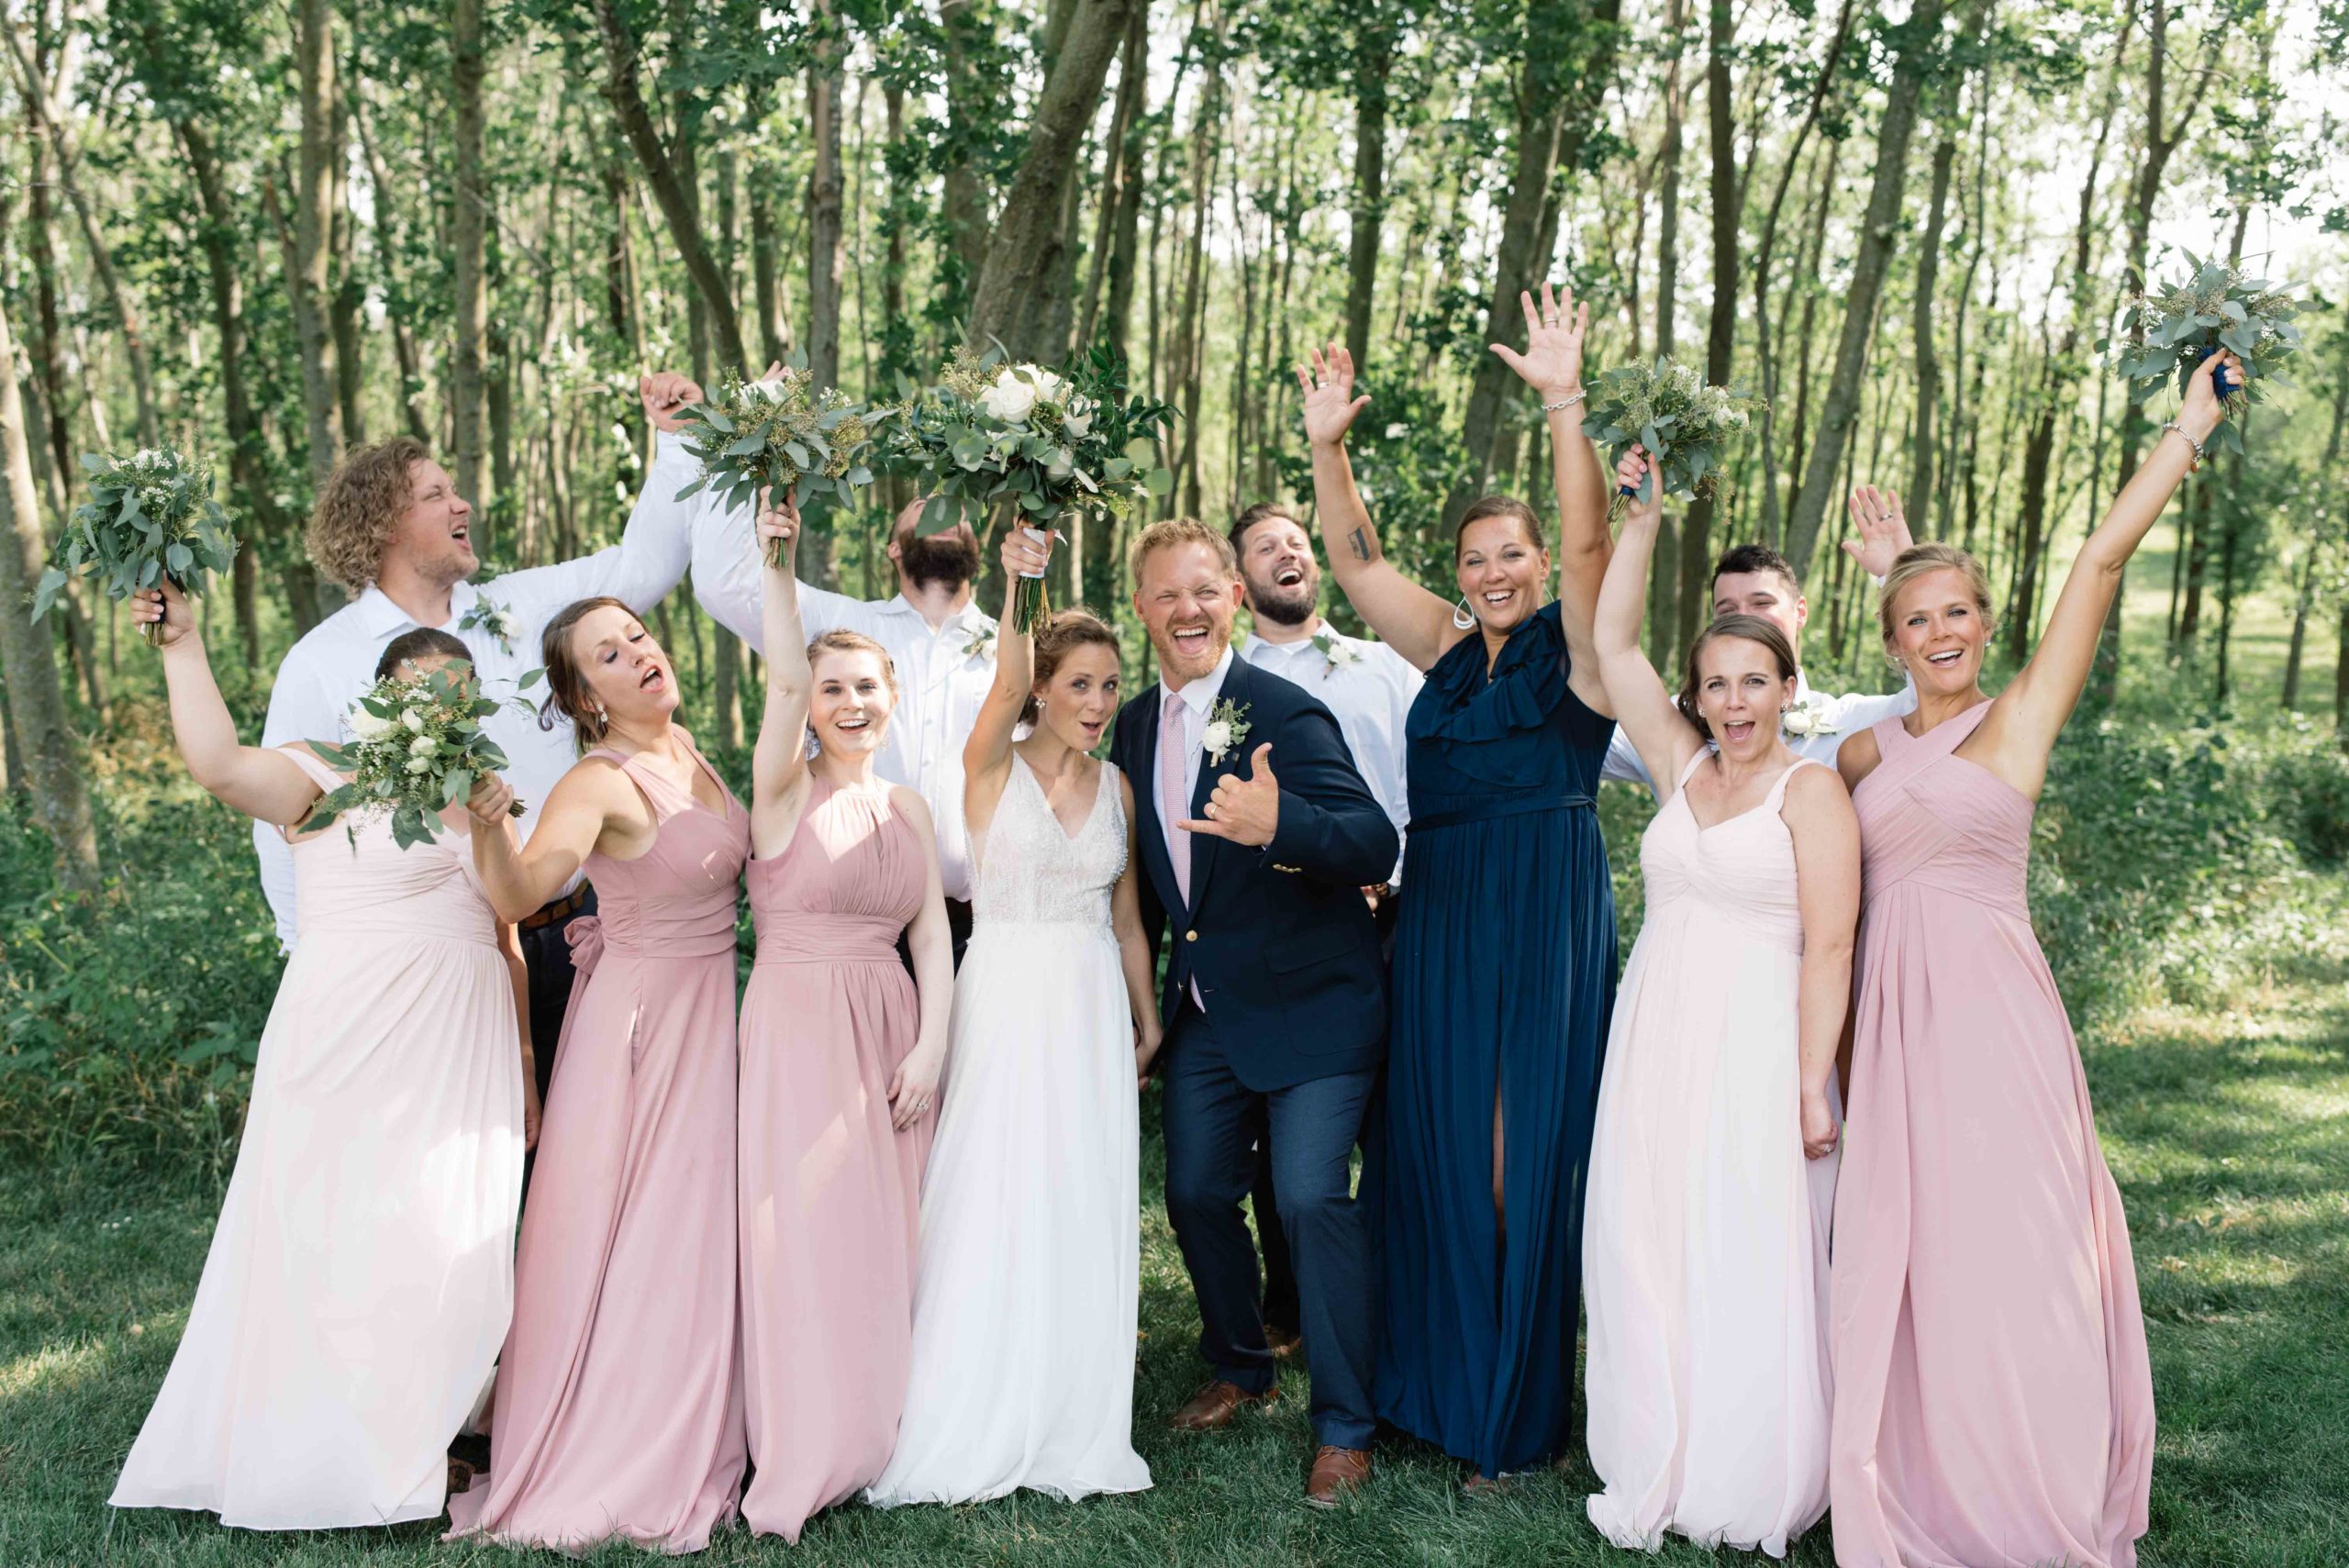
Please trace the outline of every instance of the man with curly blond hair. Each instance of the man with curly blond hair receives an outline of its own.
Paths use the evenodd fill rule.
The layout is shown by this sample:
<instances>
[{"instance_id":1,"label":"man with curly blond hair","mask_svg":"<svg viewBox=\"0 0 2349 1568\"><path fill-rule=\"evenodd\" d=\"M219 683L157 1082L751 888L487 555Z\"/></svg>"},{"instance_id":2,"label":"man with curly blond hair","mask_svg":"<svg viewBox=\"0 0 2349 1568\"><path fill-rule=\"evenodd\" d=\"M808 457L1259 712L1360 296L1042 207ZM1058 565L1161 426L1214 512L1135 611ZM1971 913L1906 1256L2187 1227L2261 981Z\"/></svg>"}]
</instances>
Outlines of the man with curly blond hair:
<instances>
[{"instance_id":1,"label":"man with curly blond hair","mask_svg":"<svg viewBox=\"0 0 2349 1568\"><path fill-rule=\"evenodd\" d=\"M330 475L317 500L305 537L310 560L350 595L350 603L300 638L277 671L262 742L272 748L299 740L345 740L347 710L373 684L378 660L394 638L420 627L448 631L467 646L485 696L502 700L516 695L521 676L539 666L541 625L574 599L608 595L647 612L679 584L689 562L692 539L669 499L698 473L682 443L671 439L685 400L684 377L643 377L639 389L647 414L660 431L657 454L620 543L575 561L506 573L478 589L470 580L481 565L470 539L473 507L424 444L405 435L351 450ZM538 1053L542 1090L571 976L564 926L592 906L592 891L577 884L526 922L520 938L531 977L533 1038L551 1047ZM550 728L503 706L484 727L510 760L509 777L527 811L518 828L527 836L535 808L574 760L571 727L559 719ZM281 832L256 823L253 839L281 941L291 946L295 918L293 861Z\"/></svg>"}]
</instances>

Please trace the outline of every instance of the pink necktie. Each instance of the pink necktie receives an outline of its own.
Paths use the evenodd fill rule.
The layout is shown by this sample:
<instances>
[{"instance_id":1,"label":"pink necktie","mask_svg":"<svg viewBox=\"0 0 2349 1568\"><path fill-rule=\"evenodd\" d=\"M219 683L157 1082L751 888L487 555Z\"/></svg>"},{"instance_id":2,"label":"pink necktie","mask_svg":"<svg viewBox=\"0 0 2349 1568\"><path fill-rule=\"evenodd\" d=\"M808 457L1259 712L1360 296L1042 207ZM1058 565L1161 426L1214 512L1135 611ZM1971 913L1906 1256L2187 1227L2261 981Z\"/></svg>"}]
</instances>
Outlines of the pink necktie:
<instances>
[{"instance_id":1,"label":"pink necktie","mask_svg":"<svg viewBox=\"0 0 2349 1568\"><path fill-rule=\"evenodd\" d=\"M1185 785L1185 752L1187 743L1184 700L1178 692L1166 696L1158 744L1158 760L1163 829L1180 893L1186 906L1189 894L1189 834L1175 824L1187 816L1187 792Z\"/></svg>"}]
</instances>

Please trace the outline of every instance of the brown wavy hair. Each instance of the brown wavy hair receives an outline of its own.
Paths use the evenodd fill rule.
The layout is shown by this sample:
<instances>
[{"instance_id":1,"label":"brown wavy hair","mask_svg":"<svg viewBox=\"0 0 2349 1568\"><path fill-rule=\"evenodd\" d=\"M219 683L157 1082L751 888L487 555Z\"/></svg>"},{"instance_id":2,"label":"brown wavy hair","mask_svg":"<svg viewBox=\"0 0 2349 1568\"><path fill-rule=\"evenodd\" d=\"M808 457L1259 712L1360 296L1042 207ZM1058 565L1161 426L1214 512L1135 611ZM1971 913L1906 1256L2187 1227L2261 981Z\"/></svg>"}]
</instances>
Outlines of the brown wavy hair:
<instances>
[{"instance_id":1,"label":"brown wavy hair","mask_svg":"<svg viewBox=\"0 0 2349 1568\"><path fill-rule=\"evenodd\" d=\"M410 465L430 456L428 447L405 434L351 450L335 468L317 497L306 528L305 548L310 560L323 574L354 595L376 580L383 552L401 515L414 501Z\"/></svg>"},{"instance_id":2,"label":"brown wavy hair","mask_svg":"<svg viewBox=\"0 0 2349 1568\"><path fill-rule=\"evenodd\" d=\"M1675 700L1682 715L1709 740L1713 738L1698 705L1698 666L1703 651L1713 641L1723 638L1745 640L1760 645L1771 655L1781 681L1795 680L1798 668L1791 643L1777 624L1754 615L1732 614L1715 618L1694 640L1687 652L1683 684Z\"/></svg>"},{"instance_id":3,"label":"brown wavy hair","mask_svg":"<svg viewBox=\"0 0 2349 1568\"><path fill-rule=\"evenodd\" d=\"M583 754L602 742L609 727L589 690L584 673L570 650L570 634L587 615L601 607L615 607L634 619L637 612L622 599L607 595L582 599L570 604L546 623L541 635L541 662L547 676L549 696L540 708L540 724L543 730L551 730L558 717L569 718L574 727L577 749Z\"/></svg>"},{"instance_id":4,"label":"brown wavy hair","mask_svg":"<svg viewBox=\"0 0 2349 1568\"><path fill-rule=\"evenodd\" d=\"M1035 634L1031 689L1022 707L1020 721L1033 726L1041 717L1041 704L1033 689L1050 683L1067 656L1081 646L1106 646L1116 659L1122 653L1115 633L1096 613L1082 606L1061 610Z\"/></svg>"}]
</instances>

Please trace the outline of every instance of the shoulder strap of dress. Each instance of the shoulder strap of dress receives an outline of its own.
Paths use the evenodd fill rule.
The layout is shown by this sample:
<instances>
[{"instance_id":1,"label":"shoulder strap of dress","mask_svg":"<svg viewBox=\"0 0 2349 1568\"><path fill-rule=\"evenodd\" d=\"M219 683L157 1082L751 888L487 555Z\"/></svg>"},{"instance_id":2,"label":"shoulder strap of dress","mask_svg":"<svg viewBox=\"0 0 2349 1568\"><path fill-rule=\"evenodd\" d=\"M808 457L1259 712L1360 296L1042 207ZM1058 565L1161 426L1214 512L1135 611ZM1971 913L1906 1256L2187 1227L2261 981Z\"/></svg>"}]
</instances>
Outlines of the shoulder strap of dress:
<instances>
[{"instance_id":1,"label":"shoulder strap of dress","mask_svg":"<svg viewBox=\"0 0 2349 1568\"><path fill-rule=\"evenodd\" d=\"M1798 755L1792 764L1781 773L1765 798L1765 806L1773 815L1781 809L1788 783L1798 771L1806 766L1825 766L1826 764L1811 758Z\"/></svg>"},{"instance_id":2,"label":"shoulder strap of dress","mask_svg":"<svg viewBox=\"0 0 2349 1568\"><path fill-rule=\"evenodd\" d=\"M1689 779L1700 764L1714 754L1709 744L1700 744L1682 769L1675 783L1675 791L1684 790Z\"/></svg>"},{"instance_id":3,"label":"shoulder strap of dress","mask_svg":"<svg viewBox=\"0 0 2349 1568\"><path fill-rule=\"evenodd\" d=\"M329 792L340 787L345 780L319 757L306 741L296 741L276 748L284 754L291 758L308 778L322 789Z\"/></svg>"}]
</instances>

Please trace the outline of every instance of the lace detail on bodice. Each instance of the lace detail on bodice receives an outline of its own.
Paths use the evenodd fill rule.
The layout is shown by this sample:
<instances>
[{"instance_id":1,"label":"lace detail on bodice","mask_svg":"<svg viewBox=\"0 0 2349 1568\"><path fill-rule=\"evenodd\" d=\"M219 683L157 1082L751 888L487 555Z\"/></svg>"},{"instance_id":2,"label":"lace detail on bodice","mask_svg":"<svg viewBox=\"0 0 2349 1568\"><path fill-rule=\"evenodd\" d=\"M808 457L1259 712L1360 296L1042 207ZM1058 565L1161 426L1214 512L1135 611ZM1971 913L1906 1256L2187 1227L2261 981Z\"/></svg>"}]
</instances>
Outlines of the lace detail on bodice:
<instances>
[{"instance_id":1,"label":"lace detail on bodice","mask_svg":"<svg viewBox=\"0 0 2349 1568\"><path fill-rule=\"evenodd\" d=\"M1117 768L1102 763L1097 797L1079 832L1070 836L1055 817L1039 782L1015 751L1001 799L985 831L972 834L974 873L974 916L975 924L1073 923L1109 929L1111 891L1127 864L1128 835Z\"/></svg>"}]
</instances>

